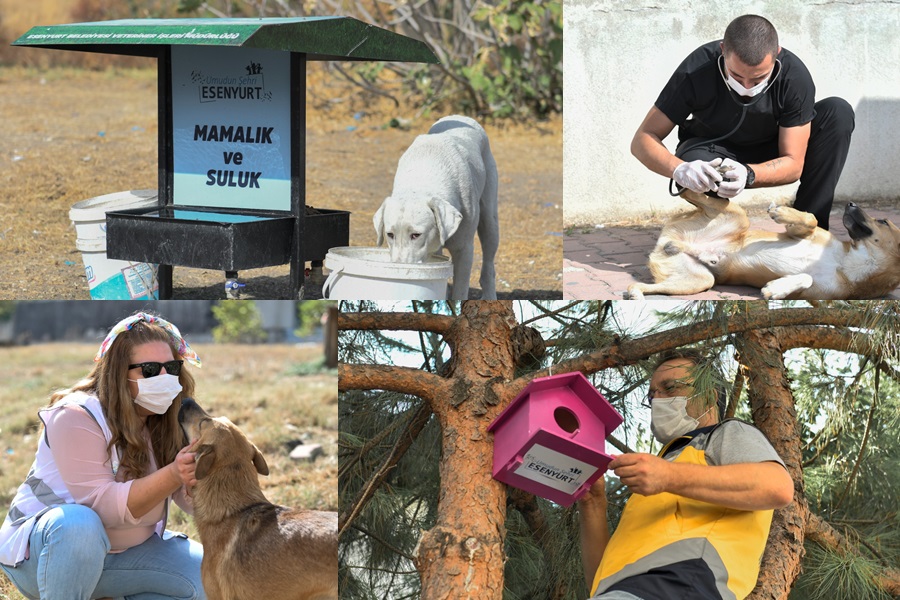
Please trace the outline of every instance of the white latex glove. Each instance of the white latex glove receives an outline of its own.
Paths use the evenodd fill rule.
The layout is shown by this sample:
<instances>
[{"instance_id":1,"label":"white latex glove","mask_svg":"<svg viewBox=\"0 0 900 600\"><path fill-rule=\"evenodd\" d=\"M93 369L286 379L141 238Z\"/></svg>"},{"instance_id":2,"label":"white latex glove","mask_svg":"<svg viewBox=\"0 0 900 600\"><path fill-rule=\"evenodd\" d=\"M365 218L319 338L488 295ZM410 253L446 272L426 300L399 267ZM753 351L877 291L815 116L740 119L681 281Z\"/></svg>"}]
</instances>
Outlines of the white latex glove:
<instances>
[{"instance_id":1,"label":"white latex glove","mask_svg":"<svg viewBox=\"0 0 900 600\"><path fill-rule=\"evenodd\" d=\"M720 166L728 169L724 174L724 179L718 186L717 195L723 198L732 198L745 189L748 174L747 169L744 165L731 159L725 159Z\"/></svg>"},{"instance_id":2,"label":"white latex glove","mask_svg":"<svg viewBox=\"0 0 900 600\"><path fill-rule=\"evenodd\" d=\"M717 168L722 162L721 157L708 162L700 160L688 162L684 162L677 166L672 177L675 182L682 187L686 188L698 193L704 193L708 191L717 191L717 184L722 181L722 175L718 172Z\"/></svg>"}]
</instances>

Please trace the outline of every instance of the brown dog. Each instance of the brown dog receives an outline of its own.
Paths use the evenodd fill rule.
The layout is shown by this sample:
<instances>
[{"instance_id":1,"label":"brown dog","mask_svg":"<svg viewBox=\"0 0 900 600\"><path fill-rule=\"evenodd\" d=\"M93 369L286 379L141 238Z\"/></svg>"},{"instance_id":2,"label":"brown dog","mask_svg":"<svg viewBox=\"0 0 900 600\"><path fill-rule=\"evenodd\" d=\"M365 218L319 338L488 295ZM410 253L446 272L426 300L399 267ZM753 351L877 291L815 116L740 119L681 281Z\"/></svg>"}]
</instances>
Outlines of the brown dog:
<instances>
[{"instance_id":1,"label":"brown dog","mask_svg":"<svg viewBox=\"0 0 900 600\"><path fill-rule=\"evenodd\" d=\"M681 196L696 207L695 211L675 217L665 224L655 248L648 259L654 284L634 283L627 290L625 298L642 299L645 294L687 295L703 292L716 284L747 285L760 288L765 299L867 299L885 296L900 286L900 229L888 221L871 219L858 205L849 202L842 219L852 241L842 242L818 226L814 216L787 206L769 206L769 215L776 222L785 226L786 232L778 233L749 229L749 219L738 203L685 190Z\"/></svg>"},{"instance_id":2,"label":"brown dog","mask_svg":"<svg viewBox=\"0 0 900 600\"><path fill-rule=\"evenodd\" d=\"M182 405L179 420L188 439L195 440L197 485L192 490L195 520L204 550L201 570L204 589L209 600L248 600L256 597L271 600L337 600L337 514L333 512L293 509L269 503L260 489L257 474L268 475L268 467L261 453L234 424L224 417L212 418L194 400L186 399Z\"/></svg>"}]
</instances>

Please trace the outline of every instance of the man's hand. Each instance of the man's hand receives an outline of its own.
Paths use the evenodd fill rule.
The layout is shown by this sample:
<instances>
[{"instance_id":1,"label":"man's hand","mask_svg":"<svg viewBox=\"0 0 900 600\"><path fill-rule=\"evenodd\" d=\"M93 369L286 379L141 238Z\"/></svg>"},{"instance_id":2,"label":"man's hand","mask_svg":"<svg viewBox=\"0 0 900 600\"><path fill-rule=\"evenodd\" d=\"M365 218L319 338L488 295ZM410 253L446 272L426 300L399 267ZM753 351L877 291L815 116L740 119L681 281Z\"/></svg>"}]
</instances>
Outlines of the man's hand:
<instances>
[{"instance_id":1,"label":"man's hand","mask_svg":"<svg viewBox=\"0 0 900 600\"><path fill-rule=\"evenodd\" d=\"M654 495L668 490L670 477L673 464L652 454L642 453L630 453L619 456L609 464L609 469L613 470L623 483L628 486L631 492L647 496Z\"/></svg>"},{"instance_id":2,"label":"man's hand","mask_svg":"<svg viewBox=\"0 0 900 600\"><path fill-rule=\"evenodd\" d=\"M723 178L717 169L722 163L722 158L717 158L709 162L698 160L680 163L674 170L672 177L677 184L698 193L704 193L710 191L717 191L719 182L721 182Z\"/></svg>"},{"instance_id":3,"label":"man's hand","mask_svg":"<svg viewBox=\"0 0 900 600\"><path fill-rule=\"evenodd\" d=\"M723 198L731 199L745 189L748 174L747 169L744 165L731 159L725 159L721 164L721 169L728 168L724 175L725 180L718 185L717 195Z\"/></svg>"},{"instance_id":4,"label":"man's hand","mask_svg":"<svg viewBox=\"0 0 900 600\"><path fill-rule=\"evenodd\" d=\"M585 505L589 504L598 506L605 513L607 501L605 486L605 477L601 476L598 480L597 479L579 499L579 503Z\"/></svg>"}]
</instances>

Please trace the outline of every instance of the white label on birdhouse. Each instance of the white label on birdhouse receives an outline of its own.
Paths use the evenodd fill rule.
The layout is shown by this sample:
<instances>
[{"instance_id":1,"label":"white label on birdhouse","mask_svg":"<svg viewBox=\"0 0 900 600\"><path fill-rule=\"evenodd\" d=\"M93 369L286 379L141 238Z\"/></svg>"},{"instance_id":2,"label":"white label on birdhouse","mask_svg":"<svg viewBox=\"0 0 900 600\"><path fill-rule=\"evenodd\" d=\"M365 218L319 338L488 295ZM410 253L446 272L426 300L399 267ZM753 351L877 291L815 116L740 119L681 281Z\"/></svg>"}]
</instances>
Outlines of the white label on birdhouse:
<instances>
[{"instance_id":1,"label":"white label on birdhouse","mask_svg":"<svg viewBox=\"0 0 900 600\"><path fill-rule=\"evenodd\" d=\"M290 53L270 50L200 46L172 46L173 176L173 204L238 209L291 210Z\"/></svg>"},{"instance_id":2,"label":"white label on birdhouse","mask_svg":"<svg viewBox=\"0 0 900 600\"><path fill-rule=\"evenodd\" d=\"M574 494L583 483L598 470L598 468L535 443L526 453L522 464L515 470L515 474L568 494Z\"/></svg>"}]
</instances>

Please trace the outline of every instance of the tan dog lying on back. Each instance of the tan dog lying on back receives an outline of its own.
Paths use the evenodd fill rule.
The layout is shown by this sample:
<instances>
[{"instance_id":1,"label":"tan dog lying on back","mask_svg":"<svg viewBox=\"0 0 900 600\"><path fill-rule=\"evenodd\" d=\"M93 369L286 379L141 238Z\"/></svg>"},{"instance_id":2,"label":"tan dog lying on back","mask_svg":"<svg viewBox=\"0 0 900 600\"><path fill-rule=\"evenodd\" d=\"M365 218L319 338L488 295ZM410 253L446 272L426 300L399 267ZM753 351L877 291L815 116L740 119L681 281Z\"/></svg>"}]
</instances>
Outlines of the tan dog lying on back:
<instances>
[{"instance_id":1,"label":"tan dog lying on back","mask_svg":"<svg viewBox=\"0 0 900 600\"><path fill-rule=\"evenodd\" d=\"M226 418L212 418L190 398L183 402L178 418L188 439L195 439L197 485L192 490L195 519L204 551L201 569L204 589L209 600L337 600L337 514L333 512L294 509L269 503L260 489L257 473L267 475L269 471L264 457L239 429Z\"/></svg>"},{"instance_id":2,"label":"tan dog lying on back","mask_svg":"<svg viewBox=\"0 0 900 600\"><path fill-rule=\"evenodd\" d=\"M817 226L815 216L787 206L771 206L768 213L774 221L785 226L786 231L781 233L749 229L749 220L744 210L735 202L685 190L680 195L697 209L675 217L665 224L648 263L654 279L654 284L637 283L629 286L625 298L641 299L647 294L687 295L703 292L715 284L746 285L760 288L765 299L868 299L886 296L900 285L900 229L888 221L871 219L858 205L848 203L842 220L851 238L850 242L841 241Z\"/></svg>"}]
</instances>

